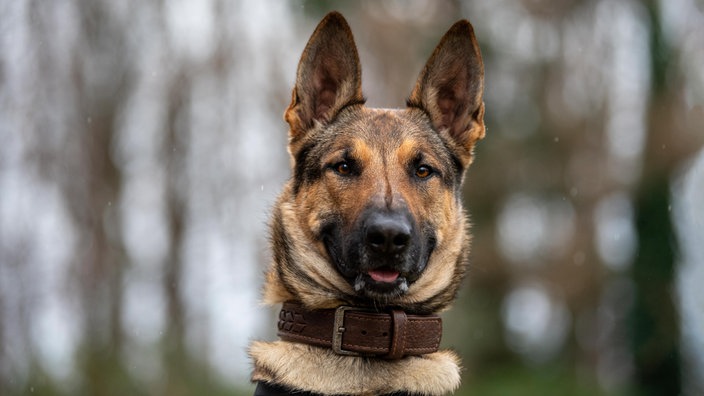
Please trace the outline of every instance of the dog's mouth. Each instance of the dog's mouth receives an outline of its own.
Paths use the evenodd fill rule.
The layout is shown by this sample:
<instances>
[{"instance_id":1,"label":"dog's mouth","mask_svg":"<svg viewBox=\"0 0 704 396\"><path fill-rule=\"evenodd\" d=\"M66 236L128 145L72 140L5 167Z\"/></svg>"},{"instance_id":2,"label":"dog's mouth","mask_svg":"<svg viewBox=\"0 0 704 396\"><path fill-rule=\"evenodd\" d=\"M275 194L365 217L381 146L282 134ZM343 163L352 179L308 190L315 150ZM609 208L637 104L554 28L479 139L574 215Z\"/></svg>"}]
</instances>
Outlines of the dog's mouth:
<instances>
[{"instance_id":1,"label":"dog's mouth","mask_svg":"<svg viewBox=\"0 0 704 396\"><path fill-rule=\"evenodd\" d=\"M355 278L354 283L354 288L356 292L372 298L377 298L382 297L387 298L403 294L408 290L409 282L407 277L403 275L398 271L390 268L378 268L359 273Z\"/></svg>"},{"instance_id":2,"label":"dog's mouth","mask_svg":"<svg viewBox=\"0 0 704 396\"><path fill-rule=\"evenodd\" d=\"M390 269L378 269L374 270L371 270L366 273L370 278L376 282L383 283L391 283L396 281L399 277L400 273L397 271Z\"/></svg>"}]
</instances>

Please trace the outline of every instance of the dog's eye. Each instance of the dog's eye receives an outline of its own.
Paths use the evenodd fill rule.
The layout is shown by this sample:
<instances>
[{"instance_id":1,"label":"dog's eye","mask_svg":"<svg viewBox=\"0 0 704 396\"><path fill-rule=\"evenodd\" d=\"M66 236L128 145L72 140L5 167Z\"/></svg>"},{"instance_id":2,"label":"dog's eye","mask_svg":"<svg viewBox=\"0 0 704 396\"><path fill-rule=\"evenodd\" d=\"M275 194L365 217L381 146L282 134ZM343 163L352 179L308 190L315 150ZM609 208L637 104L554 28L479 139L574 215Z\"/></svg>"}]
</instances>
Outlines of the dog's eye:
<instances>
[{"instance_id":1,"label":"dog's eye","mask_svg":"<svg viewBox=\"0 0 704 396\"><path fill-rule=\"evenodd\" d=\"M415 169L415 176L421 179L425 179L429 177L430 177L433 172L432 170L429 166L425 165L421 165Z\"/></svg>"},{"instance_id":2,"label":"dog's eye","mask_svg":"<svg viewBox=\"0 0 704 396\"><path fill-rule=\"evenodd\" d=\"M347 175L351 174L352 170L352 169L351 165L347 162L345 160L334 165L333 168L338 174L343 175Z\"/></svg>"}]
</instances>

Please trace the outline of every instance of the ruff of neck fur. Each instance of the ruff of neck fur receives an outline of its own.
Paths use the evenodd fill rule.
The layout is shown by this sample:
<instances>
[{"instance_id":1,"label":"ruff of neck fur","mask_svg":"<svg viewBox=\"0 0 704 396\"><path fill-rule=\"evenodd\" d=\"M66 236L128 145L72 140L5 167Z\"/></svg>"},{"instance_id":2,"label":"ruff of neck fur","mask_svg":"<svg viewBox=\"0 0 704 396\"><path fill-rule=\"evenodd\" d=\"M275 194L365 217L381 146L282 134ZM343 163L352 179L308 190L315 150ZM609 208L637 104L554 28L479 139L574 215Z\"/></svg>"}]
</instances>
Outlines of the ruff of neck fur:
<instances>
[{"instance_id":1,"label":"ruff of neck fur","mask_svg":"<svg viewBox=\"0 0 704 396\"><path fill-rule=\"evenodd\" d=\"M255 365L251 380L280 385L295 391L303 391L327 395L374 396L399 392L432 396L445 395L454 391L459 387L460 381L459 359L454 352L445 350L419 356L409 356L399 360L337 355L331 349L284 341L254 342L248 351Z\"/></svg>"}]
</instances>

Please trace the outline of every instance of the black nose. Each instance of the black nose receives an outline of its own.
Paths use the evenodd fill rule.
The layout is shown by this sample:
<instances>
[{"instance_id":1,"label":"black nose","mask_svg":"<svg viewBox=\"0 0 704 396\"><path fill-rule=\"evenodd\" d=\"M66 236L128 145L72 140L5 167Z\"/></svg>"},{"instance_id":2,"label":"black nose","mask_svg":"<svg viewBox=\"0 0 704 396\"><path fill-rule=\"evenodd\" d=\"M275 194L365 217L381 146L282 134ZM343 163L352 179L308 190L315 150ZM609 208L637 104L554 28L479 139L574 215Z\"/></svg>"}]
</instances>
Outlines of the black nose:
<instances>
[{"instance_id":1,"label":"black nose","mask_svg":"<svg viewBox=\"0 0 704 396\"><path fill-rule=\"evenodd\" d=\"M409 244L411 237L411 224L407 217L399 213L389 213L377 212L371 214L366 221L366 229L365 239L367 246L370 250L380 254L397 254L406 250Z\"/></svg>"}]
</instances>

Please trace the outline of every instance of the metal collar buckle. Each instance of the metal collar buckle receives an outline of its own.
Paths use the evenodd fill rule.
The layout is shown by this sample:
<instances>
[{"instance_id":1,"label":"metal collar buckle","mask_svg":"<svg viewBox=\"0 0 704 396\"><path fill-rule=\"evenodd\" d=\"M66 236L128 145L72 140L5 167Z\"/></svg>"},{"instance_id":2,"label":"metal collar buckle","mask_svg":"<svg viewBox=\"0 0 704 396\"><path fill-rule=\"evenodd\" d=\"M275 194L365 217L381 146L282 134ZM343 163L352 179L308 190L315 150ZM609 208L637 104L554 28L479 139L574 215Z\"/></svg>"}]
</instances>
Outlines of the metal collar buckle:
<instances>
[{"instance_id":1,"label":"metal collar buckle","mask_svg":"<svg viewBox=\"0 0 704 396\"><path fill-rule=\"evenodd\" d=\"M358 352L342 349L342 338L344 331L345 333L344 320L345 312L349 311L370 312L371 310L363 308L342 305L335 310L333 331L332 338L332 348L335 353L339 355L354 356L362 356L363 354Z\"/></svg>"}]
</instances>

